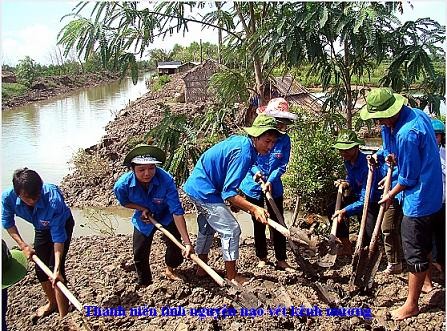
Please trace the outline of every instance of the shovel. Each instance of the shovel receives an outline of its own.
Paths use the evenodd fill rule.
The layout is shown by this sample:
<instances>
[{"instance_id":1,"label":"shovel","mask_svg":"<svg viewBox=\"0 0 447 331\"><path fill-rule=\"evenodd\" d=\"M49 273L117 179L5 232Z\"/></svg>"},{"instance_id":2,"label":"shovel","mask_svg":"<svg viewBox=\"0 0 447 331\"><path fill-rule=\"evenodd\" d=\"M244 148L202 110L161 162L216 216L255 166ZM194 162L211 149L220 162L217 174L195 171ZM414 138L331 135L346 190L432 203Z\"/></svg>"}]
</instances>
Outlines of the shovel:
<instances>
[{"instance_id":1,"label":"shovel","mask_svg":"<svg viewBox=\"0 0 447 331\"><path fill-rule=\"evenodd\" d=\"M223 278L202 260L195 254L190 255L191 260L201 267L220 287L227 289L228 293L232 296L240 292L242 299L240 303L243 307L250 308L259 307L263 302L251 292L246 289L240 285L236 285L236 284ZM181 244L176 238L151 216L148 217L148 218L152 224L174 243L177 246L182 250L185 251L186 247Z\"/></svg>"},{"instance_id":2,"label":"shovel","mask_svg":"<svg viewBox=\"0 0 447 331\"><path fill-rule=\"evenodd\" d=\"M368 156L368 173L363 210L359 233L357 240L352 262L352 273L349 284L350 289L353 290L357 286L361 286L361 280L360 278L361 272L365 267L368 257L368 248L363 246L363 240L365 235L366 229L366 224L368 213L369 203L371 190L374 174L374 169L375 165L374 160L371 156Z\"/></svg>"},{"instance_id":3,"label":"shovel","mask_svg":"<svg viewBox=\"0 0 447 331\"><path fill-rule=\"evenodd\" d=\"M86 324L82 325L88 330L91 330L89 324L86 320L84 316L84 307L68 289L61 281L57 281L56 285L61 291L65 296L81 314L82 321ZM42 269L47 276L53 279L54 278L54 274L53 273L38 256L34 254L32 257L33 261Z\"/></svg>"},{"instance_id":4,"label":"shovel","mask_svg":"<svg viewBox=\"0 0 447 331\"><path fill-rule=\"evenodd\" d=\"M311 240L308 236L306 232L300 229L293 227L289 229L287 227L283 216L277 206L275 202L271 193L267 191L265 195L269 204L274 212L278 221L278 223L268 218L268 224L287 238L293 241L302 245L308 246L311 250L316 251L316 242ZM262 187L266 184L260 177L258 180Z\"/></svg>"},{"instance_id":5,"label":"shovel","mask_svg":"<svg viewBox=\"0 0 447 331\"><path fill-rule=\"evenodd\" d=\"M304 259L296 243L307 246L311 249L316 250L316 243L310 240L305 232L299 229L293 228L287 229L284 219L275 202L270 192L265 192L266 197L268 202L272 208L278 220L281 224L274 221L269 218L267 220L269 226L270 226L279 232L289 240L289 245L295 257L296 262L303 271L307 275L314 278L318 276L317 272L314 268L311 263ZM262 186L266 183L260 178L253 178L257 181L260 182Z\"/></svg>"},{"instance_id":6,"label":"shovel","mask_svg":"<svg viewBox=\"0 0 447 331\"><path fill-rule=\"evenodd\" d=\"M332 267L336 261L339 245L340 247L340 241L336 236L338 224L338 220L334 219L332 222L331 233L328 242L328 253L324 256L318 261L318 265L325 268ZM335 209L336 211L341 209L341 205L342 199L343 189L342 185L339 185L338 188L336 203Z\"/></svg>"},{"instance_id":7,"label":"shovel","mask_svg":"<svg viewBox=\"0 0 447 331\"><path fill-rule=\"evenodd\" d=\"M370 244L368 250L368 259L367 264L363 270L358 270L360 279L359 284L360 288L365 291L369 291L372 287L374 280L376 274L381 260L382 254L382 250L378 246L378 241L381 231L381 227L383 220L385 212L385 204L382 204L380 207L375 226L372 236ZM384 185L384 190L383 195L388 194L391 185L393 168L393 163L390 163L387 173Z\"/></svg>"}]
</instances>

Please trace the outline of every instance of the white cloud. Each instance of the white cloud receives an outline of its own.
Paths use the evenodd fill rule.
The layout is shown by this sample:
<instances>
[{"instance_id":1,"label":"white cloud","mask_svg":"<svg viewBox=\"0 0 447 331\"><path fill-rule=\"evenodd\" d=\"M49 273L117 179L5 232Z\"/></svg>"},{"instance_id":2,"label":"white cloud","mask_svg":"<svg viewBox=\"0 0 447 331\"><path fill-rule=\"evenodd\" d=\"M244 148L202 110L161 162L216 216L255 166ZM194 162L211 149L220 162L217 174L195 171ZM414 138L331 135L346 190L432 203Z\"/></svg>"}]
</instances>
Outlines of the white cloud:
<instances>
[{"instance_id":1,"label":"white cloud","mask_svg":"<svg viewBox=\"0 0 447 331\"><path fill-rule=\"evenodd\" d=\"M17 64L18 60L24 58L25 56L29 56L37 62L43 64L48 64L50 52L56 47L57 32L45 25L41 24L29 26L14 32L14 34L8 33L9 34L4 33L2 40L2 51L5 59L11 59L12 63L8 63L13 65Z\"/></svg>"}]
</instances>

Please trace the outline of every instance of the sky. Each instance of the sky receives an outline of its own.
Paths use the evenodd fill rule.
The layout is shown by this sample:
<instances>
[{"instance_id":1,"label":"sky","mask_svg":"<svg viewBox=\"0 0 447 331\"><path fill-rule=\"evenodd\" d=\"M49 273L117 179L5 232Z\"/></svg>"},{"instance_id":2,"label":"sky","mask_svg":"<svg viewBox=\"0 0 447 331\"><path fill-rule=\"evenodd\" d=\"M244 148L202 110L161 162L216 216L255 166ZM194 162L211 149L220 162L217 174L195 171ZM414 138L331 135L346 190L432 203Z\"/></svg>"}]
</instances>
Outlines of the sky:
<instances>
[{"instance_id":1,"label":"sky","mask_svg":"<svg viewBox=\"0 0 447 331\"><path fill-rule=\"evenodd\" d=\"M63 26L68 23L69 19L60 20L64 15L69 13L78 1L61 0L57 1L41 0L1 0L1 54L3 64L16 65L19 59L29 56L40 64L51 64L51 54L55 55L57 35ZM413 20L417 18L428 17L446 26L446 5L444 0L418 0L410 2L415 8L410 8L406 0L404 4L404 15L400 17L401 21ZM186 35L176 35L163 39L159 39L149 48L161 48L169 51L175 43L186 46L195 41L207 41L217 44L217 34L210 29L202 31L199 25L190 25L191 32Z\"/></svg>"}]
</instances>

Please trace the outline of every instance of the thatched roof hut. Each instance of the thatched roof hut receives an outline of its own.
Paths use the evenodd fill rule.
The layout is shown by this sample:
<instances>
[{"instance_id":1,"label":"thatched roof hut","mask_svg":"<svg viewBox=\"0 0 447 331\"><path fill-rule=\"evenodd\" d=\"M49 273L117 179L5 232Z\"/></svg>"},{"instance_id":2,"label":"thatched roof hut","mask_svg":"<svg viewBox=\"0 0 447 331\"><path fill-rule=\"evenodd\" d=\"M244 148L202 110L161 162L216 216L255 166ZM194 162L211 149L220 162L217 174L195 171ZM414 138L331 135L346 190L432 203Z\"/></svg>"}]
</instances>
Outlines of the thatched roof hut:
<instances>
[{"instance_id":1,"label":"thatched roof hut","mask_svg":"<svg viewBox=\"0 0 447 331\"><path fill-rule=\"evenodd\" d=\"M209 83L210 79L213 74L221 70L221 66L214 60L209 59L197 66L188 71L182 78L185 84L185 102L190 103L190 102L203 101L211 97L208 91Z\"/></svg>"},{"instance_id":2,"label":"thatched roof hut","mask_svg":"<svg viewBox=\"0 0 447 331\"><path fill-rule=\"evenodd\" d=\"M292 105L296 105L304 109L313 113L319 113L321 110L321 106L316 97L313 96L306 88L302 86L295 80L289 75L281 77L275 77L270 80L271 88L272 93L276 94L275 97L283 97Z\"/></svg>"}]
</instances>

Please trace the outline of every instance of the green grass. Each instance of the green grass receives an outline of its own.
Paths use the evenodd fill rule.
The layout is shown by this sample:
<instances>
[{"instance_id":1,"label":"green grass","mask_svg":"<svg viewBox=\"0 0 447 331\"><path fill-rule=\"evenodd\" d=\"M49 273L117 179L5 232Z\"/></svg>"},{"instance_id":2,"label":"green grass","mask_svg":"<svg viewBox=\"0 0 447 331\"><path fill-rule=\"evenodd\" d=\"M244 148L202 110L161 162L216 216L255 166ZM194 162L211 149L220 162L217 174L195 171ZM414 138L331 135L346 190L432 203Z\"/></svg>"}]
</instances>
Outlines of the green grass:
<instances>
[{"instance_id":1,"label":"green grass","mask_svg":"<svg viewBox=\"0 0 447 331\"><path fill-rule=\"evenodd\" d=\"M157 91L161 90L163 86L169 82L170 82L171 79L170 76L166 75L160 75L162 76L157 76L153 77L151 84L151 90L153 91Z\"/></svg>"},{"instance_id":2,"label":"green grass","mask_svg":"<svg viewBox=\"0 0 447 331\"><path fill-rule=\"evenodd\" d=\"M28 90L26 86L19 83L2 83L1 87L2 91L2 99L4 100L8 100L14 97L21 96L25 94Z\"/></svg>"}]
</instances>

